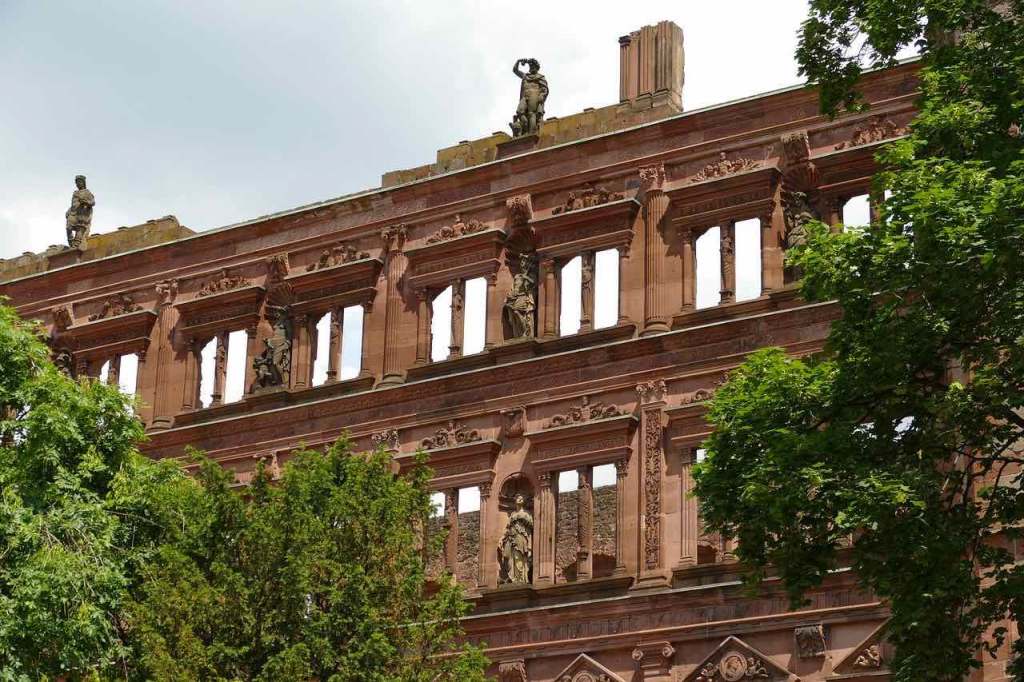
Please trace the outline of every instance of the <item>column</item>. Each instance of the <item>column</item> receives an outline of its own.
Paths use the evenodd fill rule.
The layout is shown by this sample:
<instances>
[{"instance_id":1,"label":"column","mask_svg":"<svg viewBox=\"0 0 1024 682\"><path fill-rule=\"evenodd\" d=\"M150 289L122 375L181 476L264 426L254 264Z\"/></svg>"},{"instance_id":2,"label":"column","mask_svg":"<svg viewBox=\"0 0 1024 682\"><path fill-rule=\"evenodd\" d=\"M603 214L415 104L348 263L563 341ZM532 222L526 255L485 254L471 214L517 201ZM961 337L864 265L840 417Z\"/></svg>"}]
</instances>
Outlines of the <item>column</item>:
<instances>
[{"instance_id":1,"label":"column","mask_svg":"<svg viewBox=\"0 0 1024 682\"><path fill-rule=\"evenodd\" d=\"M119 355L115 355L110 359L108 369L107 384L113 386L119 386L119 379L121 356Z\"/></svg>"},{"instance_id":2,"label":"column","mask_svg":"<svg viewBox=\"0 0 1024 682\"><path fill-rule=\"evenodd\" d=\"M587 251L581 254L581 308L580 333L591 331L593 327L595 301L594 290L595 251Z\"/></svg>"},{"instance_id":3,"label":"column","mask_svg":"<svg viewBox=\"0 0 1024 682\"><path fill-rule=\"evenodd\" d=\"M543 287L543 294L541 298L541 337L546 338L554 338L557 334L557 307L558 295L556 277L556 263L553 258L545 257L540 262L541 275L540 279Z\"/></svg>"},{"instance_id":4,"label":"column","mask_svg":"<svg viewBox=\"0 0 1024 682\"><path fill-rule=\"evenodd\" d=\"M219 332L215 338L214 375L213 390L211 396L211 406L215 406L223 404L223 399L226 380L226 369L228 336L228 332Z\"/></svg>"},{"instance_id":5,"label":"column","mask_svg":"<svg viewBox=\"0 0 1024 682\"><path fill-rule=\"evenodd\" d=\"M538 485L538 491L535 503L534 574L534 584L539 585L550 585L554 583L554 557L555 505L551 486L553 477L551 472L544 472L537 475Z\"/></svg>"},{"instance_id":6,"label":"column","mask_svg":"<svg viewBox=\"0 0 1024 682\"><path fill-rule=\"evenodd\" d=\"M695 310L696 259L695 258L695 235L692 228L685 228L680 231L681 243L682 273L682 312L690 312Z\"/></svg>"},{"instance_id":7,"label":"column","mask_svg":"<svg viewBox=\"0 0 1024 682\"><path fill-rule=\"evenodd\" d=\"M629 68L630 64L629 59L629 46L631 42L631 35L625 35L618 39L620 47L620 82L619 91L620 102L627 102L636 95L630 92Z\"/></svg>"},{"instance_id":8,"label":"column","mask_svg":"<svg viewBox=\"0 0 1024 682\"><path fill-rule=\"evenodd\" d=\"M720 303L729 303L735 301L735 221L728 221L720 226L720 250L721 276Z\"/></svg>"},{"instance_id":9,"label":"column","mask_svg":"<svg viewBox=\"0 0 1024 682\"><path fill-rule=\"evenodd\" d=\"M760 217L762 285L762 294L766 294L782 287L784 283L784 258L785 218L781 202L777 202L771 213Z\"/></svg>"},{"instance_id":10,"label":"column","mask_svg":"<svg viewBox=\"0 0 1024 682\"><path fill-rule=\"evenodd\" d=\"M333 307L330 311L329 332L328 365L326 376L326 383L333 383L338 380L341 356L341 348L343 333L343 311L337 307Z\"/></svg>"},{"instance_id":11,"label":"column","mask_svg":"<svg viewBox=\"0 0 1024 682\"><path fill-rule=\"evenodd\" d=\"M487 297L485 317L486 321L485 340L485 350L502 345L504 340L502 323L503 307L501 297L497 285L498 276L496 272L487 276Z\"/></svg>"},{"instance_id":12,"label":"column","mask_svg":"<svg viewBox=\"0 0 1024 682\"><path fill-rule=\"evenodd\" d=\"M635 587L645 587L667 585L668 573L665 569L663 530L664 505L662 500L664 484L664 430L665 382L660 380L642 383L636 387L641 406L640 469L638 498L640 502L639 517L641 521L640 542L640 574Z\"/></svg>"},{"instance_id":13,"label":"column","mask_svg":"<svg viewBox=\"0 0 1024 682\"><path fill-rule=\"evenodd\" d=\"M199 386L200 358L199 360L200 347L199 342L194 338L189 337L186 341L185 348L185 380L183 386L182 411L190 411L201 408L198 398Z\"/></svg>"},{"instance_id":14,"label":"column","mask_svg":"<svg viewBox=\"0 0 1024 682\"><path fill-rule=\"evenodd\" d=\"M478 486L480 500L479 513L478 569L477 585L479 589L492 588L496 586L496 574L491 568L488 559L492 553L487 549L490 547L488 533L488 521L490 513L490 497L492 485L489 481Z\"/></svg>"},{"instance_id":15,"label":"column","mask_svg":"<svg viewBox=\"0 0 1024 682\"><path fill-rule=\"evenodd\" d=\"M448 531L445 542L445 563L447 568L453 576L457 574L459 529L458 528L458 489L449 489L444 492L445 498L445 524Z\"/></svg>"},{"instance_id":16,"label":"column","mask_svg":"<svg viewBox=\"0 0 1024 682\"><path fill-rule=\"evenodd\" d=\"M457 280L451 283L452 294L451 303L451 330L449 350L449 359L454 359L462 356L463 339L464 329L464 300L465 284L463 280Z\"/></svg>"},{"instance_id":17,"label":"column","mask_svg":"<svg viewBox=\"0 0 1024 682\"><path fill-rule=\"evenodd\" d=\"M293 388L300 389L307 387L310 381L311 350L310 335L310 319L307 315L303 314L297 316L295 320L295 334L294 345L292 350L294 358L294 368L292 382Z\"/></svg>"},{"instance_id":18,"label":"column","mask_svg":"<svg viewBox=\"0 0 1024 682\"><path fill-rule=\"evenodd\" d=\"M244 391L246 395L251 395L255 379L255 370L253 366L254 360L259 353L257 342L257 324L252 324L246 328L247 346L246 353L245 376L245 382Z\"/></svg>"},{"instance_id":19,"label":"column","mask_svg":"<svg viewBox=\"0 0 1024 682\"><path fill-rule=\"evenodd\" d=\"M669 205L669 199L662 190L665 175L663 166L657 165L640 169L641 187L643 194L644 249L645 264L644 279L644 321L641 335L649 335L670 331L666 286L664 272L668 248L662 233L663 224Z\"/></svg>"},{"instance_id":20,"label":"column","mask_svg":"<svg viewBox=\"0 0 1024 682\"><path fill-rule=\"evenodd\" d=\"M406 236L406 229L404 225L397 225L385 229L382 234L387 263L386 268L386 294L384 354L382 378L378 385L384 386L404 383L404 376L399 349L400 339L400 325L403 307L400 285L406 266L406 258L402 250Z\"/></svg>"},{"instance_id":21,"label":"column","mask_svg":"<svg viewBox=\"0 0 1024 682\"><path fill-rule=\"evenodd\" d=\"M616 564L614 569L616 574L624 573L626 569L625 560L624 534L626 510L626 496L625 481L628 470L628 462L624 459L615 460L616 476L616 516L615 539L615 550Z\"/></svg>"},{"instance_id":22,"label":"column","mask_svg":"<svg viewBox=\"0 0 1024 682\"><path fill-rule=\"evenodd\" d=\"M680 528L680 549L679 566L697 565L697 549L699 534L698 511L698 501L691 496L693 489L693 481L691 469L696 457L696 448L686 448L681 455L681 473Z\"/></svg>"},{"instance_id":23,"label":"column","mask_svg":"<svg viewBox=\"0 0 1024 682\"><path fill-rule=\"evenodd\" d=\"M415 365L420 366L425 365L430 361L431 317L432 310L429 291L425 288L416 290L415 295L417 302L417 323L416 356Z\"/></svg>"},{"instance_id":24,"label":"column","mask_svg":"<svg viewBox=\"0 0 1024 682\"><path fill-rule=\"evenodd\" d=\"M357 376L361 378L373 375L369 365L369 349L366 340L369 327L368 320L372 303L370 300L361 305L363 320L360 343L360 370Z\"/></svg>"},{"instance_id":25,"label":"column","mask_svg":"<svg viewBox=\"0 0 1024 682\"><path fill-rule=\"evenodd\" d=\"M577 503L578 507L577 516L577 542L578 546L577 559L577 580L587 580L593 578L593 475L591 466L584 466L577 469L578 478Z\"/></svg>"}]
</instances>

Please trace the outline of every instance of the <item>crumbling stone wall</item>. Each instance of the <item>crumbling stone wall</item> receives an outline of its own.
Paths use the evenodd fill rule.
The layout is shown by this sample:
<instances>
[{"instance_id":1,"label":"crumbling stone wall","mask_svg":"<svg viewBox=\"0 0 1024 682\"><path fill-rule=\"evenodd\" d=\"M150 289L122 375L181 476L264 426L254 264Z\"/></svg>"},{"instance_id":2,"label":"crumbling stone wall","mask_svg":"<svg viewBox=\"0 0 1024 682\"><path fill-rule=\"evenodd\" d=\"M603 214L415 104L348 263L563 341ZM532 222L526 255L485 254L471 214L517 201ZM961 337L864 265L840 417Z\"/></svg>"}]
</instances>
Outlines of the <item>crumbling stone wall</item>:
<instances>
[{"instance_id":1,"label":"crumbling stone wall","mask_svg":"<svg viewBox=\"0 0 1024 682\"><path fill-rule=\"evenodd\" d=\"M594 577L609 575L615 567L616 487L612 485L595 488L593 492L594 507L593 526L593 555ZM556 528L556 582L569 582L576 579L576 564L578 548L578 504L577 499L578 491L559 492Z\"/></svg>"}]
</instances>

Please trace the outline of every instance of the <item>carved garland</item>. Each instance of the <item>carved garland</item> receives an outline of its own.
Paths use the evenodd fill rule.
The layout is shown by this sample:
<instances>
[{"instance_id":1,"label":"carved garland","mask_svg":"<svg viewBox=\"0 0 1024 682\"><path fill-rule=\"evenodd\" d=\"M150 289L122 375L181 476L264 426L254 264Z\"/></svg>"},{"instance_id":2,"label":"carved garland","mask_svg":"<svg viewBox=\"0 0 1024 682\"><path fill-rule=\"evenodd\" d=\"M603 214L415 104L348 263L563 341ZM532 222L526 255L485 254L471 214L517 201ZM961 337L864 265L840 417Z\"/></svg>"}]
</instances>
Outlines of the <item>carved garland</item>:
<instances>
[{"instance_id":1,"label":"carved garland","mask_svg":"<svg viewBox=\"0 0 1024 682\"><path fill-rule=\"evenodd\" d=\"M197 297L204 297L244 287L249 286L250 282L246 279L240 276L232 277L228 275L226 270L221 270L218 277L205 283L197 293Z\"/></svg>"},{"instance_id":2,"label":"carved garland","mask_svg":"<svg viewBox=\"0 0 1024 682\"><path fill-rule=\"evenodd\" d=\"M317 261L307 266L306 271L310 272L364 259L369 258L369 253L360 251L350 244L345 243L341 243L329 249L324 249L321 253Z\"/></svg>"},{"instance_id":3,"label":"carved garland","mask_svg":"<svg viewBox=\"0 0 1024 682\"><path fill-rule=\"evenodd\" d=\"M706 165L694 175L691 181L694 183L716 178L723 177L740 172L754 169L760 167L761 163L750 159L744 158L729 160L723 151L717 161Z\"/></svg>"},{"instance_id":4,"label":"carved garland","mask_svg":"<svg viewBox=\"0 0 1024 682\"><path fill-rule=\"evenodd\" d=\"M601 186L588 185L579 190L570 191L564 204L553 209L552 213L556 215L590 207L596 206L623 199L624 195L618 192L613 192Z\"/></svg>"},{"instance_id":5,"label":"carved garland","mask_svg":"<svg viewBox=\"0 0 1024 682\"><path fill-rule=\"evenodd\" d=\"M471 220L467 223L463 222L459 214L455 214L455 219L453 224L449 226L443 226L434 234L426 239L426 244L432 244L446 241L478 232L483 230L487 227L482 223L476 220Z\"/></svg>"},{"instance_id":6,"label":"carved garland","mask_svg":"<svg viewBox=\"0 0 1024 682\"><path fill-rule=\"evenodd\" d=\"M460 423L458 424L454 421L449 421L446 428L441 428L436 431L432 437L424 438L421 442L421 446L426 449L433 449L449 447L482 440L478 430L470 430Z\"/></svg>"},{"instance_id":7,"label":"carved garland","mask_svg":"<svg viewBox=\"0 0 1024 682\"><path fill-rule=\"evenodd\" d=\"M597 419L601 419L619 416L623 414L619 408L613 405L606 405L598 401L591 401L590 396L582 396L580 405L572 407L565 413L552 417L544 428L551 428L565 426Z\"/></svg>"},{"instance_id":8,"label":"carved garland","mask_svg":"<svg viewBox=\"0 0 1024 682\"><path fill-rule=\"evenodd\" d=\"M841 150L881 141L887 139L908 134L908 128L899 126L887 117L881 114L871 115L863 124L855 128L850 140L839 143L835 146L835 150Z\"/></svg>"},{"instance_id":9,"label":"carved garland","mask_svg":"<svg viewBox=\"0 0 1024 682\"><path fill-rule=\"evenodd\" d=\"M133 298L126 294L120 293L111 297L105 301L100 312L88 316L88 321L94 321L107 318L138 311L142 309L141 306L135 303Z\"/></svg>"}]
</instances>

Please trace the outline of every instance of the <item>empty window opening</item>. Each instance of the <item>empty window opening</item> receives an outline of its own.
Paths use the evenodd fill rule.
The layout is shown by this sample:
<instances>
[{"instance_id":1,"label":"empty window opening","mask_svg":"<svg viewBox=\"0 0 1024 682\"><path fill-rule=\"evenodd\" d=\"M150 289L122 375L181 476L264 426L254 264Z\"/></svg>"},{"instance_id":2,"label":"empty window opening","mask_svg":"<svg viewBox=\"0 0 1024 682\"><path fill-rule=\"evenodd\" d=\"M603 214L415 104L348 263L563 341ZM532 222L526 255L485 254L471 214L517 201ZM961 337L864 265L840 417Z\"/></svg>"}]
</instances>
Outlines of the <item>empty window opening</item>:
<instances>
[{"instance_id":1,"label":"empty window opening","mask_svg":"<svg viewBox=\"0 0 1024 682\"><path fill-rule=\"evenodd\" d=\"M216 338L209 340L202 348L200 354L201 359L200 366L200 388L199 393L201 406L206 407L211 404L214 385L216 346Z\"/></svg>"},{"instance_id":2,"label":"empty window opening","mask_svg":"<svg viewBox=\"0 0 1024 682\"><path fill-rule=\"evenodd\" d=\"M736 275L735 300L739 301L757 298L761 295L761 226L758 218L735 222L735 269Z\"/></svg>"},{"instance_id":3,"label":"empty window opening","mask_svg":"<svg viewBox=\"0 0 1024 682\"><path fill-rule=\"evenodd\" d=\"M581 325L581 280L582 260L581 256L576 256L566 263L560 271L560 305L559 332L562 337L578 333Z\"/></svg>"},{"instance_id":4,"label":"empty window opening","mask_svg":"<svg viewBox=\"0 0 1024 682\"><path fill-rule=\"evenodd\" d=\"M610 327L617 324L619 315L619 253L617 249L609 249L595 253L594 291L595 305L593 325L595 329Z\"/></svg>"},{"instance_id":5,"label":"empty window opening","mask_svg":"<svg viewBox=\"0 0 1024 682\"><path fill-rule=\"evenodd\" d=\"M103 383L107 383L108 378L111 364L112 360L108 360L103 363L100 369L98 376L99 381Z\"/></svg>"},{"instance_id":6,"label":"empty window opening","mask_svg":"<svg viewBox=\"0 0 1024 682\"><path fill-rule=\"evenodd\" d=\"M863 227L869 225L871 221L871 208L869 195L863 194L852 197L846 201L842 210L842 222L845 228L854 228Z\"/></svg>"},{"instance_id":7,"label":"empty window opening","mask_svg":"<svg viewBox=\"0 0 1024 682\"><path fill-rule=\"evenodd\" d=\"M720 246L719 242L720 232L719 227L712 227L699 236L695 242L696 276L696 309L718 306L721 298L721 277Z\"/></svg>"},{"instance_id":8,"label":"empty window opening","mask_svg":"<svg viewBox=\"0 0 1024 682\"><path fill-rule=\"evenodd\" d=\"M556 530L556 582L576 581L578 572L579 484L578 474L574 469L557 473Z\"/></svg>"},{"instance_id":9,"label":"empty window opening","mask_svg":"<svg viewBox=\"0 0 1024 682\"><path fill-rule=\"evenodd\" d=\"M137 391L137 384L139 364L139 357L135 354L128 354L120 357L120 368L118 374L118 384L121 391L128 395L135 395Z\"/></svg>"},{"instance_id":10,"label":"empty window opening","mask_svg":"<svg viewBox=\"0 0 1024 682\"><path fill-rule=\"evenodd\" d=\"M480 526L480 496L478 487L463 488L458 491L458 544L457 551L458 559L456 571L457 579L464 584L476 585L478 577L480 546L479 530Z\"/></svg>"},{"instance_id":11,"label":"empty window opening","mask_svg":"<svg viewBox=\"0 0 1024 682\"><path fill-rule=\"evenodd\" d=\"M486 305L487 293L487 280L483 277L466 280L465 285L464 317L463 336L463 354L467 355L481 352L484 348L486 340L486 318L488 313Z\"/></svg>"},{"instance_id":12,"label":"empty window opening","mask_svg":"<svg viewBox=\"0 0 1024 682\"><path fill-rule=\"evenodd\" d=\"M357 377L362 372L363 332L364 309L362 305L353 305L345 308L342 315L343 332L341 346L341 367L338 375L339 380L349 379Z\"/></svg>"},{"instance_id":13,"label":"empty window opening","mask_svg":"<svg viewBox=\"0 0 1024 682\"><path fill-rule=\"evenodd\" d=\"M431 360L435 362L444 360L450 355L452 311L452 287L449 286L434 298L432 305L431 328Z\"/></svg>"},{"instance_id":14,"label":"empty window opening","mask_svg":"<svg viewBox=\"0 0 1024 682\"><path fill-rule=\"evenodd\" d=\"M617 504L617 474L615 464L594 466L592 473L593 482L592 549L593 577L602 577L610 575L614 572L616 564L616 526L618 513Z\"/></svg>"},{"instance_id":15,"label":"empty window opening","mask_svg":"<svg viewBox=\"0 0 1024 682\"><path fill-rule=\"evenodd\" d=\"M224 403L236 402L243 397L245 390L245 379L247 364L247 353L248 337L245 330L234 330L228 336L228 348L226 364L226 374Z\"/></svg>"},{"instance_id":16,"label":"empty window opening","mask_svg":"<svg viewBox=\"0 0 1024 682\"><path fill-rule=\"evenodd\" d=\"M311 385L316 386L326 383L330 357L330 337L331 315L329 312L320 317L315 326L315 354L313 359Z\"/></svg>"},{"instance_id":17,"label":"empty window opening","mask_svg":"<svg viewBox=\"0 0 1024 682\"><path fill-rule=\"evenodd\" d=\"M431 550L427 557L427 576L435 577L441 575L444 570L445 555L443 546L439 547L436 539L444 532L445 526L444 512L445 508L445 495L441 492L435 492L430 494L431 514L427 522L426 534L429 539L428 544Z\"/></svg>"}]
</instances>

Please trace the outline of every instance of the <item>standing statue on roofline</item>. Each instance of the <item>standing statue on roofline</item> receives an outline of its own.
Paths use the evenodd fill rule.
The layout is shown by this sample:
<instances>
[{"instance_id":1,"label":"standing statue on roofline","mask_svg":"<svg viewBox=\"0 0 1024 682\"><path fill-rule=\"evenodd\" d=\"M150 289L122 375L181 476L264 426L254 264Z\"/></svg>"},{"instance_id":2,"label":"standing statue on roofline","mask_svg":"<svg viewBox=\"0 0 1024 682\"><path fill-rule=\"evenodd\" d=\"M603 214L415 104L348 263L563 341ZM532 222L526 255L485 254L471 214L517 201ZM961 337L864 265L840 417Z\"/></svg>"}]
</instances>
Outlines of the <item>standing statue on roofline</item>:
<instances>
[{"instance_id":1,"label":"standing statue on roofline","mask_svg":"<svg viewBox=\"0 0 1024 682\"><path fill-rule=\"evenodd\" d=\"M513 73L521 79L520 99L515 116L510 124L514 137L538 134L544 116L545 104L549 90L546 78L539 71L540 65L537 59L531 58L520 58L513 67ZM530 68L526 74L519 69L521 65L526 65Z\"/></svg>"},{"instance_id":2,"label":"standing statue on roofline","mask_svg":"<svg viewBox=\"0 0 1024 682\"><path fill-rule=\"evenodd\" d=\"M85 248L86 241L89 235L95 199L93 193L86 188L86 177L78 174L75 178L76 189L72 196L71 205L66 214L66 229L68 245L72 248Z\"/></svg>"}]
</instances>

